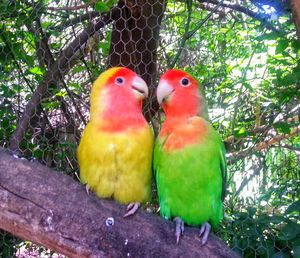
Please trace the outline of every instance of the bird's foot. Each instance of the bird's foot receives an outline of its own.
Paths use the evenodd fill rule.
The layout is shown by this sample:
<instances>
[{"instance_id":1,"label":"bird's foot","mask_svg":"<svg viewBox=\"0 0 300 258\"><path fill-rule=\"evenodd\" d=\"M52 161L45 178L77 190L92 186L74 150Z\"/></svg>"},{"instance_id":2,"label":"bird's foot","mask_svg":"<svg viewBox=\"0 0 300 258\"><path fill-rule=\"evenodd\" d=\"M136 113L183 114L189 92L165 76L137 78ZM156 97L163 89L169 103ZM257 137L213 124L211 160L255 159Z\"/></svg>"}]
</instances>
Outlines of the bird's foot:
<instances>
[{"instance_id":1,"label":"bird's foot","mask_svg":"<svg viewBox=\"0 0 300 258\"><path fill-rule=\"evenodd\" d=\"M202 238L201 243L202 246L206 244L208 239L209 234L211 230L211 226L208 222L204 222L206 223L202 224L201 229L200 227L199 237Z\"/></svg>"},{"instance_id":2,"label":"bird's foot","mask_svg":"<svg viewBox=\"0 0 300 258\"><path fill-rule=\"evenodd\" d=\"M127 207L127 211L125 215L122 217L127 217L136 213L136 212L140 206L140 203L136 202L132 202L134 203L129 203Z\"/></svg>"},{"instance_id":3,"label":"bird's foot","mask_svg":"<svg viewBox=\"0 0 300 258\"><path fill-rule=\"evenodd\" d=\"M175 232L176 240L176 244L178 244L180 239L180 236L183 235L184 229L184 223L180 217L176 217L174 218L175 226Z\"/></svg>"},{"instance_id":4,"label":"bird's foot","mask_svg":"<svg viewBox=\"0 0 300 258\"><path fill-rule=\"evenodd\" d=\"M89 196L90 188L90 187L87 183L85 186L86 190L86 192Z\"/></svg>"}]
</instances>

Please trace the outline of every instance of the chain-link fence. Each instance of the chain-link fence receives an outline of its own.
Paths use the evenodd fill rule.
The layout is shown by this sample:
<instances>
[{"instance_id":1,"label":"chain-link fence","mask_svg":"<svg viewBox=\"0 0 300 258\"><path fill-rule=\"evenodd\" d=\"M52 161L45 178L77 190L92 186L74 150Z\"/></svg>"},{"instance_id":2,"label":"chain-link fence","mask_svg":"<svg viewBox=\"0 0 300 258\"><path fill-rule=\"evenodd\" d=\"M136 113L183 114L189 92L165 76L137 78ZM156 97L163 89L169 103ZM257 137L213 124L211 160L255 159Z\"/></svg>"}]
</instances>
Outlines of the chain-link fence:
<instances>
[{"instance_id":1,"label":"chain-link fence","mask_svg":"<svg viewBox=\"0 0 300 258\"><path fill-rule=\"evenodd\" d=\"M0 146L19 152L27 158L34 158L52 168L63 171L77 180L78 168L76 157L76 150L81 133L89 118L89 96L91 85L99 73L112 66L127 66L143 77L150 89L150 96L144 104L144 114L157 133L159 129L159 108L155 98L155 88L160 75L168 68L176 67L190 72L200 81L206 92L212 123L222 136L226 145L228 162L228 189L225 204L225 218L217 234L232 248L244 257L300 257L299 193L300 173L299 101L300 83L300 44L296 37L289 1L218 1L214 0L198 1L127 0L89 1L21 1L5 0L0 3L0 93ZM50 252L18 239L5 232L0 232L0 257L36 257L40 254L51 256Z\"/></svg>"}]
</instances>

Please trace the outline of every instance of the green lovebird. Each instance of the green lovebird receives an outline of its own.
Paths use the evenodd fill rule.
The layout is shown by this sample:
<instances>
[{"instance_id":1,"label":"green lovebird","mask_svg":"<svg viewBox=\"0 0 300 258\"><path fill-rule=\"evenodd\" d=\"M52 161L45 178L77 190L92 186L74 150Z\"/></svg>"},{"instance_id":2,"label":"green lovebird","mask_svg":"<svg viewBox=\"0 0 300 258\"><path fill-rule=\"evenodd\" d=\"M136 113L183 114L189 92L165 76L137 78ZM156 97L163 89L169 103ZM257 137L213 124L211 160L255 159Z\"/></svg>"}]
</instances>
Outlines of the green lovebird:
<instances>
[{"instance_id":1,"label":"green lovebird","mask_svg":"<svg viewBox=\"0 0 300 258\"><path fill-rule=\"evenodd\" d=\"M222 202L225 191L226 172L225 149L220 136L212 126L208 120L208 114L207 107L204 96L201 92L199 84L196 79L184 71L172 69L167 71L161 78L156 93L158 102L162 105L163 110L165 114L165 120L156 141L154 153L154 169L157 187L161 216L175 221L175 233L177 245L184 230L184 224L200 227L200 235L202 245L206 244L211 228L215 229L219 224L223 218L223 206Z\"/></svg>"}]
</instances>

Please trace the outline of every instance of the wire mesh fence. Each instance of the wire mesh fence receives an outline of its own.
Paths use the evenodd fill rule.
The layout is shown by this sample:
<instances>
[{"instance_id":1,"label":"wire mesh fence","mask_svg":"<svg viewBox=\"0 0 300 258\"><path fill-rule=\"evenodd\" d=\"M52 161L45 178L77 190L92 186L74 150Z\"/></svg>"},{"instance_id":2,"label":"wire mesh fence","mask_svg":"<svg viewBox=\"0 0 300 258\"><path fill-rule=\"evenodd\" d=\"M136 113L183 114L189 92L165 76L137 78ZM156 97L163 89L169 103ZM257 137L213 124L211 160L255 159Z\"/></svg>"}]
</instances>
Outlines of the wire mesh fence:
<instances>
[{"instance_id":1,"label":"wire mesh fence","mask_svg":"<svg viewBox=\"0 0 300 258\"><path fill-rule=\"evenodd\" d=\"M27 158L34 158L52 168L63 171L77 180L78 170L76 150L81 134L89 118L89 95L92 83L101 72L112 66L125 66L134 70L145 79L150 89L150 96L144 104L143 113L157 133L160 126L160 112L155 97L155 89L160 75L168 68L176 67L188 71L198 79L205 90L212 123L222 136L227 149L228 171L228 188L225 203L225 218L217 234L232 248L244 257L300 257L299 195L300 171L300 133L299 118L300 114L299 93L300 86L299 59L300 44L297 39L288 1L206 1L165 1L161 0L141 1L13 1L4 0L0 4L0 93L0 143L2 147L11 148ZM30 257L30 254L20 254L20 245L30 249L30 244L17 239L5 232L0 232L0 257ZM34 250L40 249L33 245Z\"/></svg>"}]
</instances>

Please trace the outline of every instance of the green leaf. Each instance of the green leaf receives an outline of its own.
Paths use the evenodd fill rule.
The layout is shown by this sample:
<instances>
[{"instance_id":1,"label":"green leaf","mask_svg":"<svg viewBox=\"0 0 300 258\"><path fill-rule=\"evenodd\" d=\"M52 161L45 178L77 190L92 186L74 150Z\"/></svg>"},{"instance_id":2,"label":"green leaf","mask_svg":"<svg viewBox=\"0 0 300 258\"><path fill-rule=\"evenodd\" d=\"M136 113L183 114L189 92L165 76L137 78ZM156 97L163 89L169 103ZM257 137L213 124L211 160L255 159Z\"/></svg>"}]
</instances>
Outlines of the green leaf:
<instances>
[{"instance_id":1,"label":"green leaf","mask_svg":"<svg viewBox=\"0 0 300 258\"><path fill-rule=\"evenodd\" d=\"M286 134L290 133L290 127L288 123L286 122L278 122L274 124L275 129L276 128L281 132Z\"/></svg>"},{"instance_id":2,"label":"green leaf","mask_svg":"<svg viewBox=\"0 0 300 258\"><path fill-rule=\"evenodd\" d=\"M287 86L291 85L297 82L298 80L297 75L295 73L291 73L287 75L281 79L280 85Z\"/></svg>"},{"instance_id":3,"label":"green leaf","mask_svg":"<svg viewBox=\"0 0 300 258\"><path fill-rule=\"evenodd\" d=\"M299 80L300 80L300 64L299 64L293 69L293 73L295 77Z\"/></svg>"},{"instance_id":4,"label":"green leaf","mask_svg":"<svg viewBox=\"0 0 300 258\"><path fill-rule=\"evenodd\" d=\"M75 66L77 67L73 68L73 72L75 73L79 73L85 71L86 69L86 67L84 66Z\"/></svg>"},{"instance_id":5,"label":"green leaf","mask_svg":"<svg viewBox=\"0 0 300 258\"><path fill-rule=\"evenodd\" d=\"M286 213L287 214L294 212L299 212L300 214L300 200L296 201L293 203L287 208Z\"/></svg>"},{"instance_id":6,"label":"green leaf","mask_svg":"<svg viewBox=\"0 0 300 258\"><path fill-rule=\"evenodd\" d=\"M296 53L299 49L300 51L300 42L297 40L293 40L291 44L291 46L295 51Z\"/></svg>"},{"instance_id":7,"label":"green leaf","mask_svg":"<svg viewBox=\"0 0 300 258\"><path fill-rule=\"evenodd\" d=\"M38 75L42 75L43 73L42 69L39 67L34 67L28 70L30 73Z\"/></svg>"},{"instance_id":8,"label":"green leaf","mask_svg":"<svg viewBox=\"0 0 300 258\"><path fill-rule=\"evenodd\" d=\"M109 41L105 42L100 42L98 45L99 48L101 48L104 54L109 54L110 46L110 45Z\"/></svg>"},{"instance_id":9,"label":"green leaf","mask_svg":"<svg viewBox=\"0 0 300 258\"><path fill-rule=\"evenodd\" d=\"M294 257L300 257L300 245L293 247Z\"/></svg>"},{"instance_id":10,"label":"green leaf","mask_svg":"<svg viewBox=\"0 0 300 258\"><path fill-rule=\"evenodd\" d=\"M65 91L61 91L57 93L54 95L61 97L63 97L67 95L67 92Z\"/></svg>"},{"instance_id":11,"label":"green leaf","mask_svg":"<svg viewBox=\"0 0 300 258\"><path fill-rule=\"evenodd\" d=\"M248 207L247 209L249 214L249 217L253 217L256 212L256 208L252 207Z\"/></svg>"},{"instance_id":12,"label":"green leaf","mask_svg":"<svg viewBox=\"0 0 300 258\"><path fill-rule=\"evenodd\" d=\"M247 82L243 82L243 85L249 90L253 92L253 89L250 83Z\"/></svg>"},{"instance_id":13,"label":"green leaf","mask_svg":"<svg viewBox=\"0 0 300 258\"><path fill-rule=\"evenodd\" d=\"M106 3L107 6L111 8L113 6L117 3L117 0L108 0Z\"/></svg>"},{"instance_id":14,"label":"green leaf","mask_svg":"<svg viewBox=\"0 0 300 258\"><path fill-rule=\"evenodd\" d=\"M293 239L297 237L298 234L300 234L300 225L295 222L291 221L289 221L287 225L283 228L281 232L280 231L279 239L288 241Z\"/></svg>"},{"instance_id":15,"label":"green leaf","mask_svg":"<svg viewBox=\"0 0 300 258\"><path fill-rule=\"evenodd\" d=\"M110 10L109 6L108 6L102 1L98 1L95 5L95 10L99 12L106 12Z\"/></svg>"},{"instance_id":16,"label":"green leaf","mask_svg":"<svg viewBox=\"0 0 300 258\"><path fill-rule=\"evenodd\" d=\"M234 136L238 138L242 137L247 135L246 129L243 127L239 128L235 128L234 132Z\"/></svg>"},{"instance_id":17,"label":"green leaf","mask_svg":"<svg viewBox=\"0 0 300 258\"><path fill-rule=\"evenodd\" d=\"M277 44L275 53L277 54L281 53L288 47L289 43L289 41L285 39L282 39L278 41L278 44Z\"/></svg>"},{"instance_id":18,"label":"green leaf","mask_svg":"<svg viewBox=\"0 0 300 258\"><path fill-rule=\"evenodd\" d=\"M258 222L264 224L268 224L272 223L275 224L279 224L283 222L285 222L289 219L287 219L283 216L279 215L275 215L269 216L265 214L263 215L258 218Z\"/></svg>"},{"instance_id":19,"label":"green leaf","mask_svg":"<svg viewBox=\"0 0 300 258\"><path fill-rule=\"evenodd\" d=\"M278 252L274 254L270 257L273 258L289 258L289 255L282 252Z\"/></svg>"},{"instance_id":20,"label":"green leaf","mask_svg":"<svg viewBox=\"0 0 300 258\"><path fill-rule=\"evenodd\" d=\"M275 32L272 32L267 34L261 35L256 37L256 40L260 41L267 40L275 40L279 37L279 33Z\"/></svg>"}]
</instances>

